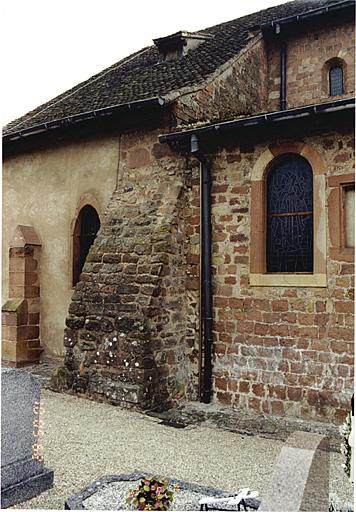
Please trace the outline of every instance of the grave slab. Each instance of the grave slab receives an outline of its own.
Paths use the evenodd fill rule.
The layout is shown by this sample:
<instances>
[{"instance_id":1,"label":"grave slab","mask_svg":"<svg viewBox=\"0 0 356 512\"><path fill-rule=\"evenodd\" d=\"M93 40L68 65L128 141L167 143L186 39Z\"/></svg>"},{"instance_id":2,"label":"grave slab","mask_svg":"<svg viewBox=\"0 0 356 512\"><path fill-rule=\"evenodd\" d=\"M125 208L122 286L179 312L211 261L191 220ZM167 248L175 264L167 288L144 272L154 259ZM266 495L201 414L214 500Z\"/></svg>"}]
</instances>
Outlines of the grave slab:
<instances>
[{"instance_id":1,"label":"grave slab","mask_svg":"<svg viewBox=\"0 0 356 512\"><path fill-rule=\"evenodd\" d=\"M145 476L151 475L151 472L137 471L129 474L111 475L104 476L93 482L88 486L77 493L69 497L65 502L64 509L69 510L128 510L129 506L126 502L126 498L130 490L136 487L139 480ZM170 510L199 510L199 499L209 496L220 497L227 497L232 495L233 493L172 478L167 478L170 485L178 485L180 489L175 495L172 506ZM258 499L246 499L246 510L257 510L260 503ZM221 507L221 510L235 510L235 508Z\"/></svg>"}]
</instances>

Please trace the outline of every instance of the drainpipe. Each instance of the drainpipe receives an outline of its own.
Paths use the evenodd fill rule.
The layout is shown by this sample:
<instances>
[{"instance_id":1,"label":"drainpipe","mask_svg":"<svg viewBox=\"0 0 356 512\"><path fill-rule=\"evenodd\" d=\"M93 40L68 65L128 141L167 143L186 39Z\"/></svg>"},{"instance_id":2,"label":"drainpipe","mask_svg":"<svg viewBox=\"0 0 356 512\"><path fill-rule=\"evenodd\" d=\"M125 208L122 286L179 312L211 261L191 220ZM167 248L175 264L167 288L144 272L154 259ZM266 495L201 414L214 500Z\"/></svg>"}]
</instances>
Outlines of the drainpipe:
<instances>
[{"instance_id":1,"label":"drainpipe","mask_svg":"<svg viewBox=\"0 0 356 512\"><path fill-rule=\"evenodd\" d=\"M203 370L202 383L200 395L200 401L204 403L210 403L212 391L212 345L213 341L212 326L213 321L212 312L212 274L211 270L212 262L211 254L212 238L211 213L211 165L208 159L202 153L199 148L199 142L196 135L192 133L191 140L191 154L195 156L199 161L201 165L201 242L201 284L202 312L203 338Z\"/></svg>"},{"instance_id":2,"label":"drainpipe","mask_svg":"<svg viewBox=\"0 0 356 512\"><path fill-rule=\"evenodd\" d=\"M287 49L286 42L281 36L280 41L280 110L286 110L286 83L287 61ZM275 28L276 34L280 34L281 28L278 23Z\"/></svg>"}]
</instances>

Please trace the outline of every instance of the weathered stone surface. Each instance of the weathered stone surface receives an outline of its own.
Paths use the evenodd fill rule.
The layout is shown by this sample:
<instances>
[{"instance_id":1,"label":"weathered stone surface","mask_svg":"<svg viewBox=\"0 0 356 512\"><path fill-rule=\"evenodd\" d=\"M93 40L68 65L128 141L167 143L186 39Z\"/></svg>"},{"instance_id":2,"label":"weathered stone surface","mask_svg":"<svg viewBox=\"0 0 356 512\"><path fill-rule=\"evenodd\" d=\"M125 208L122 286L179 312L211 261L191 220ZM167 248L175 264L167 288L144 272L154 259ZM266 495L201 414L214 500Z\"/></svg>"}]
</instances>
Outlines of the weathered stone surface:
<instances>
[{"instance_id":1,"label":"weathered stone surface","mask_svg":"<svg viewBox=\"0 0 356 512\"><path fill-rule=\"evenodd\" d=\"M73 330L79 329L79 328L83 327L85 318L83 317L77 317L73 315L71 315L66 318L66 323L67 327Z\"/></svg>"},{"instance_id":2,"label":"weathered stone surface","mask_svg":"<svg viewBox=\"0 0 356 512\"><path fill-rule=\"evenodd\" d=\"M182 192L181 169L168 177L169 207L166 203L166 191L162 190L158 177L162 171L158 165L151 163L150 149L141 147L142 151L130 150L129 165L131 171L124 175L120 188L113 196L107 208L101 229L91 250L91 254L103 254L102 259L92 258L85 264L85 273L76 287L66 320L67 330L65 365L66 372L58 377L58 385L71 391L125 405L145 408L152 407L165 408L172 400L184 395L188 373L183 357L173 354L174 350L184 354L184 340L186 329L184 317L184 301L176 312L171 311L184 291L184 254L181 213L186 198ZM168 154L166 149L159 152L157 148L151 153ZM74 344L72 333L76 333L79 343ZM159 255L153 254L152 247L160 251ZM143 167L144 174L136 170ZM172 353L169 357L165 354L168 350ZM172 345L171 338L174 338L174 349Z\"/></svg>"}]
</instances>

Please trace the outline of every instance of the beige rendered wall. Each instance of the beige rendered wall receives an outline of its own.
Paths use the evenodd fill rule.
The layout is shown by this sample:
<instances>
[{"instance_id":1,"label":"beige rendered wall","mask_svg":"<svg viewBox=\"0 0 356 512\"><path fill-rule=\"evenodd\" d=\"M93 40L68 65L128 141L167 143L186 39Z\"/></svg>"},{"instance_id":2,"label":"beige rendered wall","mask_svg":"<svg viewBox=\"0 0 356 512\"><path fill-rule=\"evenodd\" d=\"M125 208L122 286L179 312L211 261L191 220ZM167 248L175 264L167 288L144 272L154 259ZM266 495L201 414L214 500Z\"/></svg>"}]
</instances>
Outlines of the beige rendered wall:
<instances>
[{"instance_id":1,"label":"beige rendered wall","mask_svg":"<svg viewBox=\"0 0 356 512\"><path fill-rule=\"evenodd\" d=\"M76 210L84 196L93 197L96 201L101 219L105 208L116 185L119 141L117 135L104 138L87 140L63 145L58 147L10 157L3 164L3 243L2 247L3 277L2 304L8 297L8 268L9 242L17 225L21 224L33 226L42 242L42 252L40 273L41 295L41 341L47 355L52 356L60 356L64 355L63 340L64 323L72 293L70 275L71 241L71 225L76 215Z\"/></svg>"}]
</instances>

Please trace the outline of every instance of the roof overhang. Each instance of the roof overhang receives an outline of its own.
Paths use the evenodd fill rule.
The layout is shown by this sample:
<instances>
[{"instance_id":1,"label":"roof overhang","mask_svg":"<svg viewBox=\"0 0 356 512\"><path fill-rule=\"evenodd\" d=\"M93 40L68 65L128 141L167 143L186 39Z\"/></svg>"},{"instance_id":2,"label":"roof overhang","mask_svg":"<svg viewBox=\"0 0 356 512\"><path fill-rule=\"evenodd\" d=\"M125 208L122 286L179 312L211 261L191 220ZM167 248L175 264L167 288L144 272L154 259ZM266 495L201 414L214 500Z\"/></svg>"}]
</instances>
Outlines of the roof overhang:
<instances>
[{"instance_id":1,"label":"roof overhang","mask_svg":"<svg viewBox=\"0 0 356 512\"><path fill-rule=\"evenodd\" d=\"M3 155L7 156L14 153L33 149L39 145L76 136L91 135L94 131L103 130L115 126L121 126L130 125L130 120L135 121L140 116L144 115L151 116L161 112L168 102L161 97L153 97L145 99L122 104L77 114L37 125L12 132L3 135Z\"/></svg>"},{"instance_id":2,"label":"roof overhang","mask_svg":"<svg viewBox=\"0 0 356 512\"><path fill-rule=\"evenodd\" d=\"M304 106L285 110L245 117L227 121L215 123L199 127L161 135L158 137L161 143L184 146L190 143L191 136L195 134L201 141L205 140L210 143L223 144L225 139L232 137L245 141L254 142L275 136L302 135L317 130L318 132L332 129L336 129L340 126L354 126L355 97L335 101Z\"/></svg>"},{"instance_id":3,"label":"roof overhang","mask_svg":"<svg viewBox=\"0 0 356 512\"><path fill-rule=\"evenodd\" d=\"M316 18L322 16L335 20L339 16L346 12L350 12L355 10L355 0L343 0L343 1L308 11L302 14L273 20L261 26L262 31L266 34L274 34L279 35L282 31L287 34L292 28L295 29L303 22L314 23Z\"/></svg>"}]
</instances>

